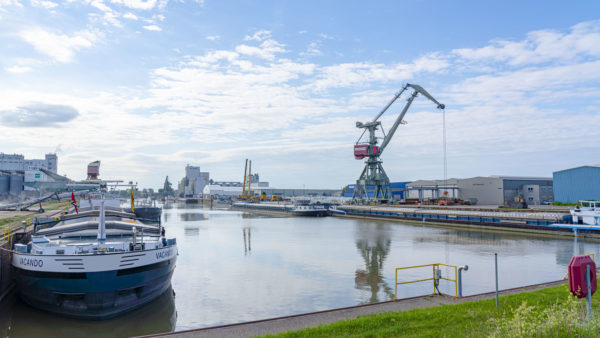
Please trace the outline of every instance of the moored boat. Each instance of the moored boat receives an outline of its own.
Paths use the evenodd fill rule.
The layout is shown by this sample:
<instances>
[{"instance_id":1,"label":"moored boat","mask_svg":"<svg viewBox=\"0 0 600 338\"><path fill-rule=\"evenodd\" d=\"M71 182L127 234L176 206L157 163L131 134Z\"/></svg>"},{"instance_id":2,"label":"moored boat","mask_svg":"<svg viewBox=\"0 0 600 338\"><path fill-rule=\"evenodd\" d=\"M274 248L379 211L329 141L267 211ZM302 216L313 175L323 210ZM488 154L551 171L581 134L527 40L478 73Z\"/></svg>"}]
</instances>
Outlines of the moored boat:
<instances>
[{"instance_id":1,"label":"moored boat","mask_svg":"<svg viewBox=\"0 0 600 338\"><path fill-rule=\"evenodd\" d=\"M28 304L37 308L69 317L92 319L103 319L113 317L136 308L158 297L169 289L178 254L176 238L166 238L160 222L152 223L121 207L119 199L105 199L103 193L81 201L79 210L62 216L58 219L37 223L29 244L15 244L12 264L14 268L19 295Z\"/></svg>"},{"instance_id":2,"label":"moored boat","mask_svg":"<svg viewBox=\"0 0 600 338\"><path fill-rule=\"evenodd\" d=\"M600 226L600 201L582 200L576 208L570 210L573 220L573 224Z\"/></svg>"},{"instance_id":3,"label":"moored boat","mask_svg":"<svg viewBox=\"0 0 600 338\"><path fill-rule=\"evenodd\" d=\"M276 203L262 202L261 203L255 202L236 202L232 204L232 208L234 209L267 214L271 214L285 216L307 216L311 217L326 216L329 214L328 210L324 205L320 204L304 202L300 201L295 203L275 202Z\"/></svg>"}]
</instances>

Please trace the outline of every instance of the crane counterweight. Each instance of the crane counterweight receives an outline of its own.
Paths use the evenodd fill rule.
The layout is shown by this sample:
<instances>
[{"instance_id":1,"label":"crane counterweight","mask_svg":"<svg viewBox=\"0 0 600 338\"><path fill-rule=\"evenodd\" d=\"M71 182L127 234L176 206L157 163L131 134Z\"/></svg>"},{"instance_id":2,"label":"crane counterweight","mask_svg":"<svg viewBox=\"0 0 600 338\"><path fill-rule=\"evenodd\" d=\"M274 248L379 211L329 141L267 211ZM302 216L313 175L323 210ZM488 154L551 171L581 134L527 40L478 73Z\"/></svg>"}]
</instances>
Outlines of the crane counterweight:
<instances>
[{"instance_id":1,"label":"crane counterweight","mask_svg":"<svg viewBox=\"0 0 600 338\"><path fill-rule=\"evenodd\" d=\"M414 99L420 94L426 97L436 104L438 109L445 109L445 105L440 103L428 93L425 89L418 85L407 83L382 110L376 116L373 120L365 123L360 122L356 122L356 127L364 130L361 136L354 146L354 153L355 159L360 160L366 158L365 166L354 188L353 199L354 203L367 202L386 202L392 198L389 179L383 168L380 156L391 140L400 124L406 123L403 119ZM409 97L405 106L389 131L383 138L381 145L377 144L379 139L376 135L376 131L381 127L381 121L378 120L389 108L408 88L412 88L414 91ZM367 130L369 132L368 141L360 142ZM371 196L366 188L374 189Z\"/></svg>"}]
</instances>

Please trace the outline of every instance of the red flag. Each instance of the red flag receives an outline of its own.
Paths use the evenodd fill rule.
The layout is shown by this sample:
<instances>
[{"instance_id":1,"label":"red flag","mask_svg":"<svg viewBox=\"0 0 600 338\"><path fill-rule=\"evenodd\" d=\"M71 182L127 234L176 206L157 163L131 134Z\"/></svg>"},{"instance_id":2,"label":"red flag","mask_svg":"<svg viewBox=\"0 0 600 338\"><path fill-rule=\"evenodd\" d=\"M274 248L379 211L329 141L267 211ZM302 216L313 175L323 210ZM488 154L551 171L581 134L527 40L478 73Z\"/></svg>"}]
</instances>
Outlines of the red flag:
<instances>
[{"instance_id":1,"label":"red flag","mask_svg":"<svg viewBox=\"0 0 600 338\"><path fill-rule=\"evenodd\" d=\"M77 215L78 213L78 209L74 194L73 190L72 192L71 198L71 202L75 209L76 213Z\"/></svg>"}]
</instances>

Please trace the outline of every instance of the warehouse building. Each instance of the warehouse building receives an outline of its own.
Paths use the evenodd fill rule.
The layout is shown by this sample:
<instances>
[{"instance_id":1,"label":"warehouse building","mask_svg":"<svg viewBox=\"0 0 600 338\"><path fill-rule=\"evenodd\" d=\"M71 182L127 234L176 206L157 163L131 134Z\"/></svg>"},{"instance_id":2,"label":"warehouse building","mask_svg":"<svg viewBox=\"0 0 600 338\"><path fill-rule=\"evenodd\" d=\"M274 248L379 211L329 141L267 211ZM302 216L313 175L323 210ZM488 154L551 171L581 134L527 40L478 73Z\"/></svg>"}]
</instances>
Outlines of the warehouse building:
<instances>
[{"instance_id":1,"label":"warehouse building","mask_svg":"<svg viewBox=\"0 0 600 338\"><path fill-rule=\"evenodd\" d=\"M507 176L489 176L487 177L477 177L459 180L458 184L460 199L471 201L481 205L499 205L514 202L516 197L522 197L527 204L532 205L537 205L553 202L553 182L552 178L546 177L529 177Z\"/></svg>"},{"instance_id":2,"label":"warehouse building","mask_svg":"<svg viewBox=\"0 0 600 338\"><path fill-rule=\"evenodd\" d=\"M554 200L559 202L568 203L576 203L580 200L600 200L600 165L595 165L593 166L588 165L557 171L553 173L554 187Z\"/></svg>"},{"instance_id":3,"label":"warehouse building","mask_svg":"<svg viewBox=\"0 0 600 338\"><path fill-rule=\"evenodd\" d=\"M490 176L486 177L477 177L462 179L451 178L446 180L419 180L412 182L405 182L391 183L392 188L393 200L417 200L423 202L444 198L468 201L472 204L487 205L501 205L514 202L516 197L521 197L528 205L537 205L552 202L554 197L552 178L538 177ZM348 185L344 192L344 197L352 197L353 185ZM372 189L369 194L372 196Z\"/></svg>"}]
</instances>

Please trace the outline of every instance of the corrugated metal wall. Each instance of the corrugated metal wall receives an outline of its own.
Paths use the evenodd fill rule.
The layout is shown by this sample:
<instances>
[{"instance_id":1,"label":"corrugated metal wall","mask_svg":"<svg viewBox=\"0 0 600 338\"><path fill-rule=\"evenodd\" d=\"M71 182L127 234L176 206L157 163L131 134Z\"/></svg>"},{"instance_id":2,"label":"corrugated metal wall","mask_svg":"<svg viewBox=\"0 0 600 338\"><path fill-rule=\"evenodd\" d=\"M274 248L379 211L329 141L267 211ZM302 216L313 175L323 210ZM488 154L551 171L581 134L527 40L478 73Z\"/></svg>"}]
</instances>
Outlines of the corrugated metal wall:
<instances>
[{"instance_id":1,"label":"corrugated metal wall","mask_svg":"<svg viewBox=\"0 0 600 338\"><path fill-rule=\"evenodd\" d=\"M581 200L600 200L600 167L585 166L576 168L559 171L553 173L554 194L554 200L565 203L575 203Z\"/></svg>"}]
</instances>

